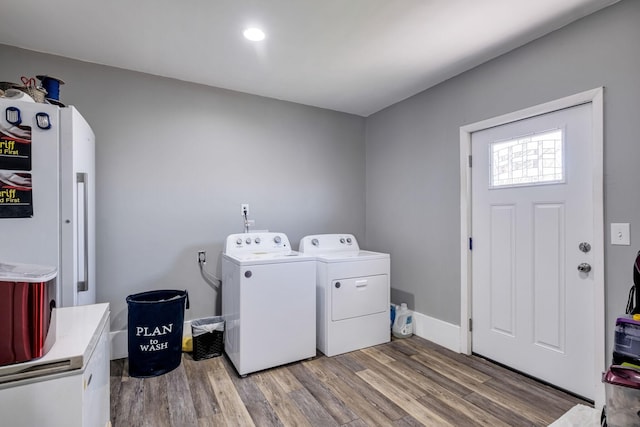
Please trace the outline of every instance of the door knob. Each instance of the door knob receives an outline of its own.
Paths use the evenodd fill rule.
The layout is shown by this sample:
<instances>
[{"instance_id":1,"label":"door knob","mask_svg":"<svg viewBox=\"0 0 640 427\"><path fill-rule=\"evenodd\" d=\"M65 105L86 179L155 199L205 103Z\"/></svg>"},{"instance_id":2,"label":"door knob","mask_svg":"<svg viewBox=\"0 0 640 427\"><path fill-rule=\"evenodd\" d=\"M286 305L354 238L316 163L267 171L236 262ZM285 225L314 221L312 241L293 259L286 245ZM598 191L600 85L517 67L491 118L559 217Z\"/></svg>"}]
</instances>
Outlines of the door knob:
<instances>
[{"instance_id":1,"label":"door knob","mask_svg":"<svg viewBox=\"0 0 640 427\"><path fill-rule=\"evenodd\" d=\"M591 265L587 263L582 263L578 265L577 269L581 272L587 273L591 271Z\"/></svg>"}]
</instances>

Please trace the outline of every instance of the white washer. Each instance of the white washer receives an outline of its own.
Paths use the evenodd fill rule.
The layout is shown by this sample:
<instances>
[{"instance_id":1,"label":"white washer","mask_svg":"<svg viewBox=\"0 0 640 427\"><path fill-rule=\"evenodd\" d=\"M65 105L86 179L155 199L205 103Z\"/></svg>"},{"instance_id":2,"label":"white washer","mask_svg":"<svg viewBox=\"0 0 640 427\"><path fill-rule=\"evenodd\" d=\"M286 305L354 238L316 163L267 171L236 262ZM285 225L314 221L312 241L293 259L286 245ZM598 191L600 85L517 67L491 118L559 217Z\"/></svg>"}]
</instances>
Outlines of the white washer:
<instances>
[{"instance_id":1,"label":"white washer","mask_svg":"<svg viewBox=\"0 0 640 427\"><path fill-rule=\"evenodd\" d=\"M315 299L316 263L313 257L292 251L287 235L279 233L255 232L251 233L233 234L227 237L222 257L222 312L225 323L225 352L241 376L257 371L316 356L315 321Z\"/></svg>"},{"instance_id":2,"label":"white washer","mask_svg":"<svg viewBox=\"0 0 640 427\"><path fill-rule=\"evenodd\" d=\"M348 234L323 234L306 236L300 241L299 252L315 256L317 264L316 279L316 313L317 348L328 357L383 343L390 342L390 254L360 250L355 236Z\"/></svg>"}]
</instances>

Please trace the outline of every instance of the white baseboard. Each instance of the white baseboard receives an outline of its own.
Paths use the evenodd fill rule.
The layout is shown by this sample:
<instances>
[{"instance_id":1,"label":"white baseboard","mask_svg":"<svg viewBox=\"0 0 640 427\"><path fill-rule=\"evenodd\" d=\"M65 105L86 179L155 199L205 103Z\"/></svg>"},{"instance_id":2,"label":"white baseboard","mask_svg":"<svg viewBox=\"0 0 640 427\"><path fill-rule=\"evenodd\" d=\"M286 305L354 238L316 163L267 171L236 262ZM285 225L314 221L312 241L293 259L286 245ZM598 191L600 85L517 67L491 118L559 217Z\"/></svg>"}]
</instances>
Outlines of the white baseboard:
<instances>
[{"instance_id":1,"label":"white baseboard","mask_svg":"<svg viewBox=\"0 0 640 427\"><path fill-rule=\"evenodd\" d=\"M415 335L435 343L455 352L460 353L460 327L426 315L414 311L414 331Z\"/></svg>"},{"instance_id":2,"label":"white baseboard","mask_svg":"<svg viewBox=\"0 0 640 427\"><path fill-rule=\"evenodd\" d=\"M414 312L414 334L435 343L455 352L460 352L460 327L426 315L418 312ZM111 360L128 357L128 335L127 330L119 330L110 333L111 345ZM183 332L184 336L191 336L191 321L184 321Z\"/></svg>"},{"instance_id":3,"label":"white baseboard","mask_svg":"<svg viewBox=\"0 0 640 427\"><path fill-rule=\"evenodd\" d=\"M110 333L111 351L110 359L114 360L128 357L128 351L127 330L111 331Z\"/></svg>"},{"instance_id":4,"label":"white baseboard","mask_svg":"<svg viewBox=\"0 0 640 427\"><path fill-rule=\"evenodd\" d=\"M113 331L110 333L111 347L111 352L110 359L112 360L124 358L128 357L128 330L119 330L117 331ZM183 337L191 337L191 320L184 321L183 330Z\"/></svg>"}]
</instances>

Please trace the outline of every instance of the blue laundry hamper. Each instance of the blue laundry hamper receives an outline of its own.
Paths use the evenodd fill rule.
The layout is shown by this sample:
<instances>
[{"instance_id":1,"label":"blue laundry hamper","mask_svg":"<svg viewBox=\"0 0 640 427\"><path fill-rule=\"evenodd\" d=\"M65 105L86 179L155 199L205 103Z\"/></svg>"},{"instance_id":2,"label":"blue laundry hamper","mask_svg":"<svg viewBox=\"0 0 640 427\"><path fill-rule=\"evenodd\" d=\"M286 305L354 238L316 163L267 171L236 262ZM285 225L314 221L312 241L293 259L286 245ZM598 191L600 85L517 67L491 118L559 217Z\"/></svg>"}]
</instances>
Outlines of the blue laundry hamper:
<instances>
[{"instance_id":1,"label":"blue laundry hamper","mask_svg":"<svg viewBox=\"0 0 640 427\"><path fill-rule=\"evenodd\" d=\"M175 369L180 365L182 354L182 343L184 316L185 308L189 310L189 302L187 290L156 290L130 295L126 298L128 309L128 347L129 375L133 377L147 378L162 375Z\"/></svg>"}]
</instances>

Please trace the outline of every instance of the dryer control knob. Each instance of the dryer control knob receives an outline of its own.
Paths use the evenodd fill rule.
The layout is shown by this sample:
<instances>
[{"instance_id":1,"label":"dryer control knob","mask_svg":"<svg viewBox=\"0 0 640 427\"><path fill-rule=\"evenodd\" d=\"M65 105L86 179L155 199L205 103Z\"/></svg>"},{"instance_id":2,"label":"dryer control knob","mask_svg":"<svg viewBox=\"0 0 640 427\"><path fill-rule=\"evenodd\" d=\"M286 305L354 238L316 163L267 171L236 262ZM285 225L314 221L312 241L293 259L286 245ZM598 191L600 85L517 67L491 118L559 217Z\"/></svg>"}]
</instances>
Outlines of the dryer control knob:
<instances>
[{"instance_id":1,"label":"dryer control knob","mask_svg":"<svg viewBox=\"0 0 640 427\"><path fill-rule=\"evenodd\" d=\"M313 246L319 246L319 242L318 239L314 238L311 242Z\"/></svg>"},{"instance_id":2,"label":"dryer control knob","mask_svg":"<svg viewBox=\"0 0 640 427\"><path fill-rule=\"evenodd\" d=\"M250 270L246 270L248 271L245 271L244 275L247 279L248 278L252 277L252 272Z\"/></svg>"},{"instance_id":3,"label":"dryer control knob","mask_svg":"<svg viewBox=\"0 0 640 427\"><path fill-rule=\"evenodd\" d=\"M346 239L347 243L350 243L348 244L352 243L352 239L350 237Z\"/></svg>"},{"instance_id":4,"label":"dryer control knob","mask_svg":"<svg viewBox=\"0 0 640 427\"><path fill-rule=\"evenodd\" d=\"M341 287L341 283L340 282L336 282L335 285L336 288L340 288Z\"/></svg>"},{"instance_id":5,"label":"dryer control knob","mask_svg":"<svg viewBox=\"0 0 640 427\"><path fill-rule=\"evenodd\" d=\"M251 238L248 237L245 241L247 245L248 244L251 244Z\"/></svg>"},{"instance_id":6,"label":"dryer control knob","mask_svg":"<svg viewBox=\"0 0 640 427\"><path fill-rule=\"evenodd\" d=\"M340 238L340 243L344 244L345 243L345 239L344 238Z\"/></svg>"},{"instance_id":7,"label":"dryer control knob","mask_svg":"<svg viewBox=\"0 0 640 427\"><path fill-rule=\"evenodd\" d=\"M254 240L254 241L256 244L260 244L261 240L259 237L256 237Z\"/></svg>"},{"instance_id":8,"label":"dryer control knob","mask_svg":"<svg viewBox=\"0 0 640 427\"><path fill-rule=\"evenodd\" d=\"M243 239L239 238L236 240L236 244L238 245L241 245L242 244L242 240Z\"/></svg>"},{"instance_id":9,"label":"dryer control knob","mask_svg":"<svg viewBox=\"0 0 640 427\"><path fill-rule=\"evenodd\" d=\"M281 242L281 237L279 236L275 236L274 239L273 239L276 244L280 244Z\"/></svg>"}]
</instances>

